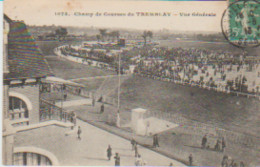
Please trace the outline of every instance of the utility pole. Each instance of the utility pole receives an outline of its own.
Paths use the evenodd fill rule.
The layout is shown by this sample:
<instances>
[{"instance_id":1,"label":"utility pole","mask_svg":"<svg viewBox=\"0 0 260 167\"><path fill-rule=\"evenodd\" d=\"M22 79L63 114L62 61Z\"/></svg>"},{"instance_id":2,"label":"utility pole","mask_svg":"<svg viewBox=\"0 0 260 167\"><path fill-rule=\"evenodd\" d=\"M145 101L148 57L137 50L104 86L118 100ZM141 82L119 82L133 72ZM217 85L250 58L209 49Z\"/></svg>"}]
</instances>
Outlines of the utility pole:
<instances>
[{"instance_id":1,"label":"utility pole","mask_svg":"<svg viewBox=\"0 0 260 167\"><path fill-rule=\"evenodd\" d=\"M63 90L63 83L61 86L61 111L60 109L61 113L60 111L60 118L62 122L63 116L63 96L64 98L63 93L64 93Z\"/></svg>"},{"instance_id":2,"label":"utility pole","mask_svg":"<svg viewBox=\"0 0 260 167\"><path fill-rule=\"evenodd\" d=\"M118 63L118 103L117 118L116 125L117 127L121 127L120 118L120 94L121 78L121 50L123 46L124 48L125 44L125 39L121 39L117 42L119 42L120 50L120 51L118 55L118 60L119 58Z\"/></svg>"},{"instance_id":3,"label":"utility pole","mask_svg":"<svg viewBox=\"0 0 260 167\"><path fill-rule=\"evenodd\" d=\"M243 67L240 68L241 72L240 78L241 76L240 81L240 93L242 93L242 89L244 74L244 63L245 65L244 61L244 57L245 51L243 48L243 54L242 61L242 65L241 66Z\"/></svg>"},{"instance_id":4,"label":"utility pole","mask_svg":"<svg viewBox=\"0 0 260 167\"><path fill-rule=\"evenodd\" d=\"M117 127L120 127L120 92L121 78L121 56L120 52L118 56L119 60L119 61L118 65L119 63L118 68L118 103L117 118L117 122L116 123Z\"/></svg>"}]
</instances>

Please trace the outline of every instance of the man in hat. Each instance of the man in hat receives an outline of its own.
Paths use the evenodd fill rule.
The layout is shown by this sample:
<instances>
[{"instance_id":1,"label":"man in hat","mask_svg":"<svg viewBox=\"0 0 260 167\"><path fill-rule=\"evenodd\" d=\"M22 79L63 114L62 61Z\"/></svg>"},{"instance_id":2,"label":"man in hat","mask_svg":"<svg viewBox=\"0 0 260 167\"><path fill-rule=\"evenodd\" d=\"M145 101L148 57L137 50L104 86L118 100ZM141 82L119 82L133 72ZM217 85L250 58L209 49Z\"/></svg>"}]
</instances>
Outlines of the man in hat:
<instances>
[{"instance_id":1,"label":"man in hat","mask_svg":"<svg viewBox=\"0 0 260 167\"><path fill-rule=\"evenodd\" d=\"M82 134L81 128L82 127L78 126L78 131L77 132L79 141L80 139L81 141L81 132Z\"/></svg>"},{"instance_id":2,"label":"man in hat","mask_svg":"<svg viewBox=\"0 0 260 167\"><path fill-rule=\"evenodd\" d=\"M138 150L137 143L135 143L134 147L135 153L135 157L139 156L138 155Z\"/></svg>"},{"instance_id":3,"label":"man in hat","mask_svg":"<svg viewBox=\"0 0 260 167\"><path fill-rule=\"evenodd\" d=\"M103 113L105 108L104 105L105 104L102 104L100 110L100 114L102 114Z\"/></svg>"},{"instance_id":4,"label":"man in hat","mask_svg":"<svg viewBox=\"0 0 260 167\"><path fill-rule=\"evenodd\" d=\"M136 149L135 148L135 146L136 142L133 136L131 140L132 150Z\"/></svg>"},{"instance_id":5,"label":"man in hat","mask_svg":"<svg viewBox=\"0 0 260 167\"><path fill-rule=\"evenodd\" d=\"M189 166L192 166L193 161L193 157L191 153L189 156Z\"/></svg>"},{"instance_id":6,"label":"man in hat","mask_svg":"<svg viewBox=\"0 0 260 167\"><path fill-rule=\"evenodd\" d=\"M226 143L224 137L222 137L222 151L223 153L226 147Z\"/></svg>"},{"instance_id":7,"label":"man in hat","mask_svg":"<svg viewBox=\"0 0 260 167\"><path fill-rule=\"evenodd\" d=\"M112 154L112 149L110 145L108 145L107 152L107 157L109 161L110 161Z\"/></svg>"},{"instance_id":8,"label":"man in hat","mask_svg":"<svg viewBox=\"0 0 260 167\"><path fill-rule=\"evenodd\" d=\"M114 158L115 160L115 166L120 166L120 157L118 153L117 152Z\"/></svg>"},{"instance_id":9,"label":"man in hat","mask_svg":"<svg viewBox=\"0 0 260 167\"><path fill-rule=\"evenodd\" d=\"M202 139L202 144L201 145L203 149L206 147L207 141L207 136L205 134L204 137Z\"/></svg>"}]
</instances>

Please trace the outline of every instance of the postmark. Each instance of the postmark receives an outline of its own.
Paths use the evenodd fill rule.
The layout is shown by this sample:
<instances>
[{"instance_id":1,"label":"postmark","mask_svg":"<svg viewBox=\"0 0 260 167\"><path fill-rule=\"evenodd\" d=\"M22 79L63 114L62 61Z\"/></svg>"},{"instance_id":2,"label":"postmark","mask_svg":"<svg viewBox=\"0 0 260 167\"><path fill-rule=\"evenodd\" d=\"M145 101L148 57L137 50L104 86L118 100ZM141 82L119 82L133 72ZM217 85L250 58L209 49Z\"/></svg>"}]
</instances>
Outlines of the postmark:
<instances>
[{"instance_id":1,"label":"postmark","mask_svg":"<svg viewBox=\"0 0 260 167\"><path fill-rule=\"evenodd\" d=\"M252 0L242 0L240 1L236 1L230 4L226 10L224 12L221 20L221 24L222 32L225 37L232 45L243 48L250 47L256 47L260 45L260 4L258 1Z\"/></svg>"}]
</instances>

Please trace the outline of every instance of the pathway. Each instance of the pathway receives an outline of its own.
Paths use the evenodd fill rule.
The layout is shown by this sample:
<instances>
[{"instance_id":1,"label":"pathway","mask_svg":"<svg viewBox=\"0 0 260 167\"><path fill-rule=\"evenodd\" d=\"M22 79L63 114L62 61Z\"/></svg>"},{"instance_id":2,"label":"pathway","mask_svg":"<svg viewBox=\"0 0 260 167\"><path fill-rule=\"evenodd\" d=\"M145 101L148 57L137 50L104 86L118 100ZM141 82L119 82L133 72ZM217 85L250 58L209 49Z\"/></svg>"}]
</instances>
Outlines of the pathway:
<instances>
[{"instance_id":1,"label":"pathway","mask_svg":"<svg viewBox=\"0 0 260 167\"><path fill-rule=\"evenodd\" d=\"M133 166L135 161L134 153L131 149L131 145L129 141L120 137L98 128L87 123L79 120L77 120L78 125L82 127L82 140L77 139L76 131L67 136L65 135L71 129L52 126L21 132L17 134L15 142L15 146L36 146L47 150L51 152L56 156L60 163L60 165L64 165L68 166L73 165L88 166L92 166L96 165L101 166L114 166L114 159L108 161L106 157L106 149L110 143L114 157L115 152L118 152L121 158L121 166ZM144 147L138 146L139 152L147 163L148 166L168 166L171 162L175 166L184 166L183 164L162 155Z\"/></svg>"}]
</instances>

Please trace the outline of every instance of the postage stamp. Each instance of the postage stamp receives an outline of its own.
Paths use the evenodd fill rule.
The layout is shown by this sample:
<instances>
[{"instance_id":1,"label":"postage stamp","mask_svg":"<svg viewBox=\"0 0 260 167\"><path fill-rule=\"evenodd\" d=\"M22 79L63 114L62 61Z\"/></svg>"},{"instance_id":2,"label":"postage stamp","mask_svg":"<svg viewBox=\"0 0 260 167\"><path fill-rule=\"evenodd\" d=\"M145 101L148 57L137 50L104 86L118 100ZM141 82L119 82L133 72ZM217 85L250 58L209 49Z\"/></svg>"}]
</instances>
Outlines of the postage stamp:
<instances>
[{"instance_id":1,"label":"postage stamp","mask_svg":"<svg viewBox=\"0 0 260 167\"><path fill-rule=\"evenodd\" d=\"M260 42L260 9L260 5L259 1L251 0L240 0L242 1L237 1L231 2L227 9L225 11L222 18L222 30L225 37L230 43L236 46L241 47L255 47L259 46Z\"/></svg>"}]
</instances>

